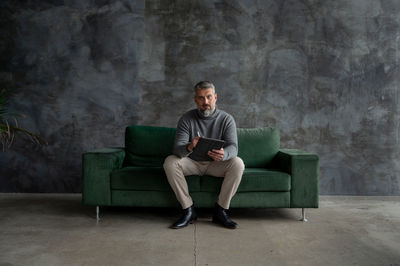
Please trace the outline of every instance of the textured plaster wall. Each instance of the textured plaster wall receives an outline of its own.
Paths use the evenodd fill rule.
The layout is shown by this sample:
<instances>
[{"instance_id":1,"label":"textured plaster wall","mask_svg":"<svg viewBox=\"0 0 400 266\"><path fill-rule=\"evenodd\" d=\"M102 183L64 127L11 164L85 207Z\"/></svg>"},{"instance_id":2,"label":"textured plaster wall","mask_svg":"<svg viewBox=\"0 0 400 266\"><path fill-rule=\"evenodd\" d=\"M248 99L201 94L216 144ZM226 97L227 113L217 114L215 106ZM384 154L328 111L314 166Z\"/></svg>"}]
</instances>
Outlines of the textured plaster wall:
<instances>
[{"instance_id":1,"label":"textured plaster wall","mask_svg":"<svg viewBox=\"0 0 400 266\"><path fill-rule=\"evenodd\" d=\"M42 0L1 2L0 83L14 93L10 106L13 111L29 115L19 123L44 136L49 142L48 146L38 147L20 138L11 150L0 154L1 179L0 191L49 192L81 192L81 152L105 146L122 146L124 129L128 124L175 126L180 114L194 106L192 99L192 86L199 80L213 80L217 87L219 107L231 113L235 118L239 127L277 126L281 129L282 147L302 149L319 154L321 167L320 192L326 194L400 195L399 93L400 23L400 3L396 0L348 0L326 1L319 0L219 1L176 1L136 0L106 1L102 0L82 1Z\"/></svg>"}]
</instances>

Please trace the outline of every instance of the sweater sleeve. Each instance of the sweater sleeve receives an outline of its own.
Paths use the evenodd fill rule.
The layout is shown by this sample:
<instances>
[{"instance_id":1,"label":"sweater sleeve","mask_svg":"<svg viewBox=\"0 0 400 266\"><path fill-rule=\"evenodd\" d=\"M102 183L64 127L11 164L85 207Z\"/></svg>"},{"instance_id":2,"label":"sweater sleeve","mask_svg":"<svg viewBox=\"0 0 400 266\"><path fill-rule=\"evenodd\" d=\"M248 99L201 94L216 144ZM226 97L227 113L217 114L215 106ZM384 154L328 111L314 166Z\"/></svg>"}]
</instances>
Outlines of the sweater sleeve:
<instances>
[{"instance_id":1,"label":"sweater sleeve","mask_svg":"<svg viewBox=\"0 0 400 266\"><path fill-rule=\"evenodd\" d=\"M223 139L225 140L224 152L224 156L223 160L228 160L233 158L237 156L238 154L238 146L237 133L236 124L233 118L234 117L229 116L229 118L224 129L223 135Z\"/></svg>"},{"instance_id":2,"label":"sweater sleeve","mask_svg":"<svg viewBox=\"0 0 400 266\"><path fill-rule=\"evenodd\" d=\"M173 150L173 154L178 156L179 157L185 157L191 154L191 153L187 148L187 147L191 141L190 136L190 128L189 124L185 119L181 118L178 123L175 138Z\"/></svg>"}]
</instances>

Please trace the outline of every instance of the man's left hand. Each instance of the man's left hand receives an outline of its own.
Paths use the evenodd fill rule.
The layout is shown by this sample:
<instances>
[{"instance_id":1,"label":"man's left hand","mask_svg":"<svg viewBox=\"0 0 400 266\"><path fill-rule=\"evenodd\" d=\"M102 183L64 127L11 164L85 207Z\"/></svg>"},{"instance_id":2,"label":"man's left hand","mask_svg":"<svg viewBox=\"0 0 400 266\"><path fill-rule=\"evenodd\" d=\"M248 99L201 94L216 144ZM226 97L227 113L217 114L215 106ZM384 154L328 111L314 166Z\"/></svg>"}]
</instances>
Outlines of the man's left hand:
<instances>
[{"instance_id":1,"label":"man's left hand","mask_svg":"<svg viewBox=\"0 0 400 266\"><path fill-rule=\"evenodd\" d=\"M222 161L222 160L224 156L224 150L222 147L220 150L214 149L210 151L208 151L208 156L212 158L215 161Z\"/></svg>"}]
</instances>

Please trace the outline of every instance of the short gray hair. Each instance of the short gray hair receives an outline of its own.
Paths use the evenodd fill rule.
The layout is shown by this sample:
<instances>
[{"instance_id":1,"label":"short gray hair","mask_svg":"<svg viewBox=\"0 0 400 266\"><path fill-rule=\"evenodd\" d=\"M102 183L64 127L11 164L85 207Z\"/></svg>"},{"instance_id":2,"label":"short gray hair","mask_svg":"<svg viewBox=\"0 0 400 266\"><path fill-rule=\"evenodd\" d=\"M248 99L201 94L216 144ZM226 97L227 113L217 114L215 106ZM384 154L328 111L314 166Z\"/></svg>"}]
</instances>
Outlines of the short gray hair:
<instances>
[{"instance_id":1,"label":"short gray hair","mask_svg":"<svg viewBox=\"0 0 400 266\"><path fill-rule=\"evenodd\" d=\"M213 89L213 93L215 93L215 87L213 83L209 81L201 81L194 86L194 90L195 92L200 89L207 89L211 88Z\"/></svg>"}]
</instances>

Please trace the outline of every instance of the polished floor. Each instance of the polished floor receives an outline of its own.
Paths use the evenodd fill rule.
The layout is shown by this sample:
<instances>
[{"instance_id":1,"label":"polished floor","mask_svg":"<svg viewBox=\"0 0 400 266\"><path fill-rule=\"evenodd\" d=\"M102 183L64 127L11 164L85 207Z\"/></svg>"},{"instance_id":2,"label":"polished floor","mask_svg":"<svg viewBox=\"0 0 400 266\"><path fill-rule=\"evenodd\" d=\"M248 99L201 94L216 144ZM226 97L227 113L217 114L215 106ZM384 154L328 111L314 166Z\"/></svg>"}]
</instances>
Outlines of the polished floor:
<instances>
[{"instance_id":1,"label":"polished floor","mask_svg":"<svg viewBox=\"0 0 400 266\"><path fill-rule=\"evenodd\" d=\"M95 208L81 205L81 194L13 194L1 193L0 198L0 265L195 265L375 265L400 266L400 197L372 197L320 196L320 209L306 209L308 222L297 221L301 218L301 209L232 209L229 214L240 226L235 230L222 228L210 222L211 209L199 209L200 220L196 223L180 230L167 228L180 214L178 210L154 208L100 208L101 221L97 222L95 218Z\"/></svg>"}]
</instances>

